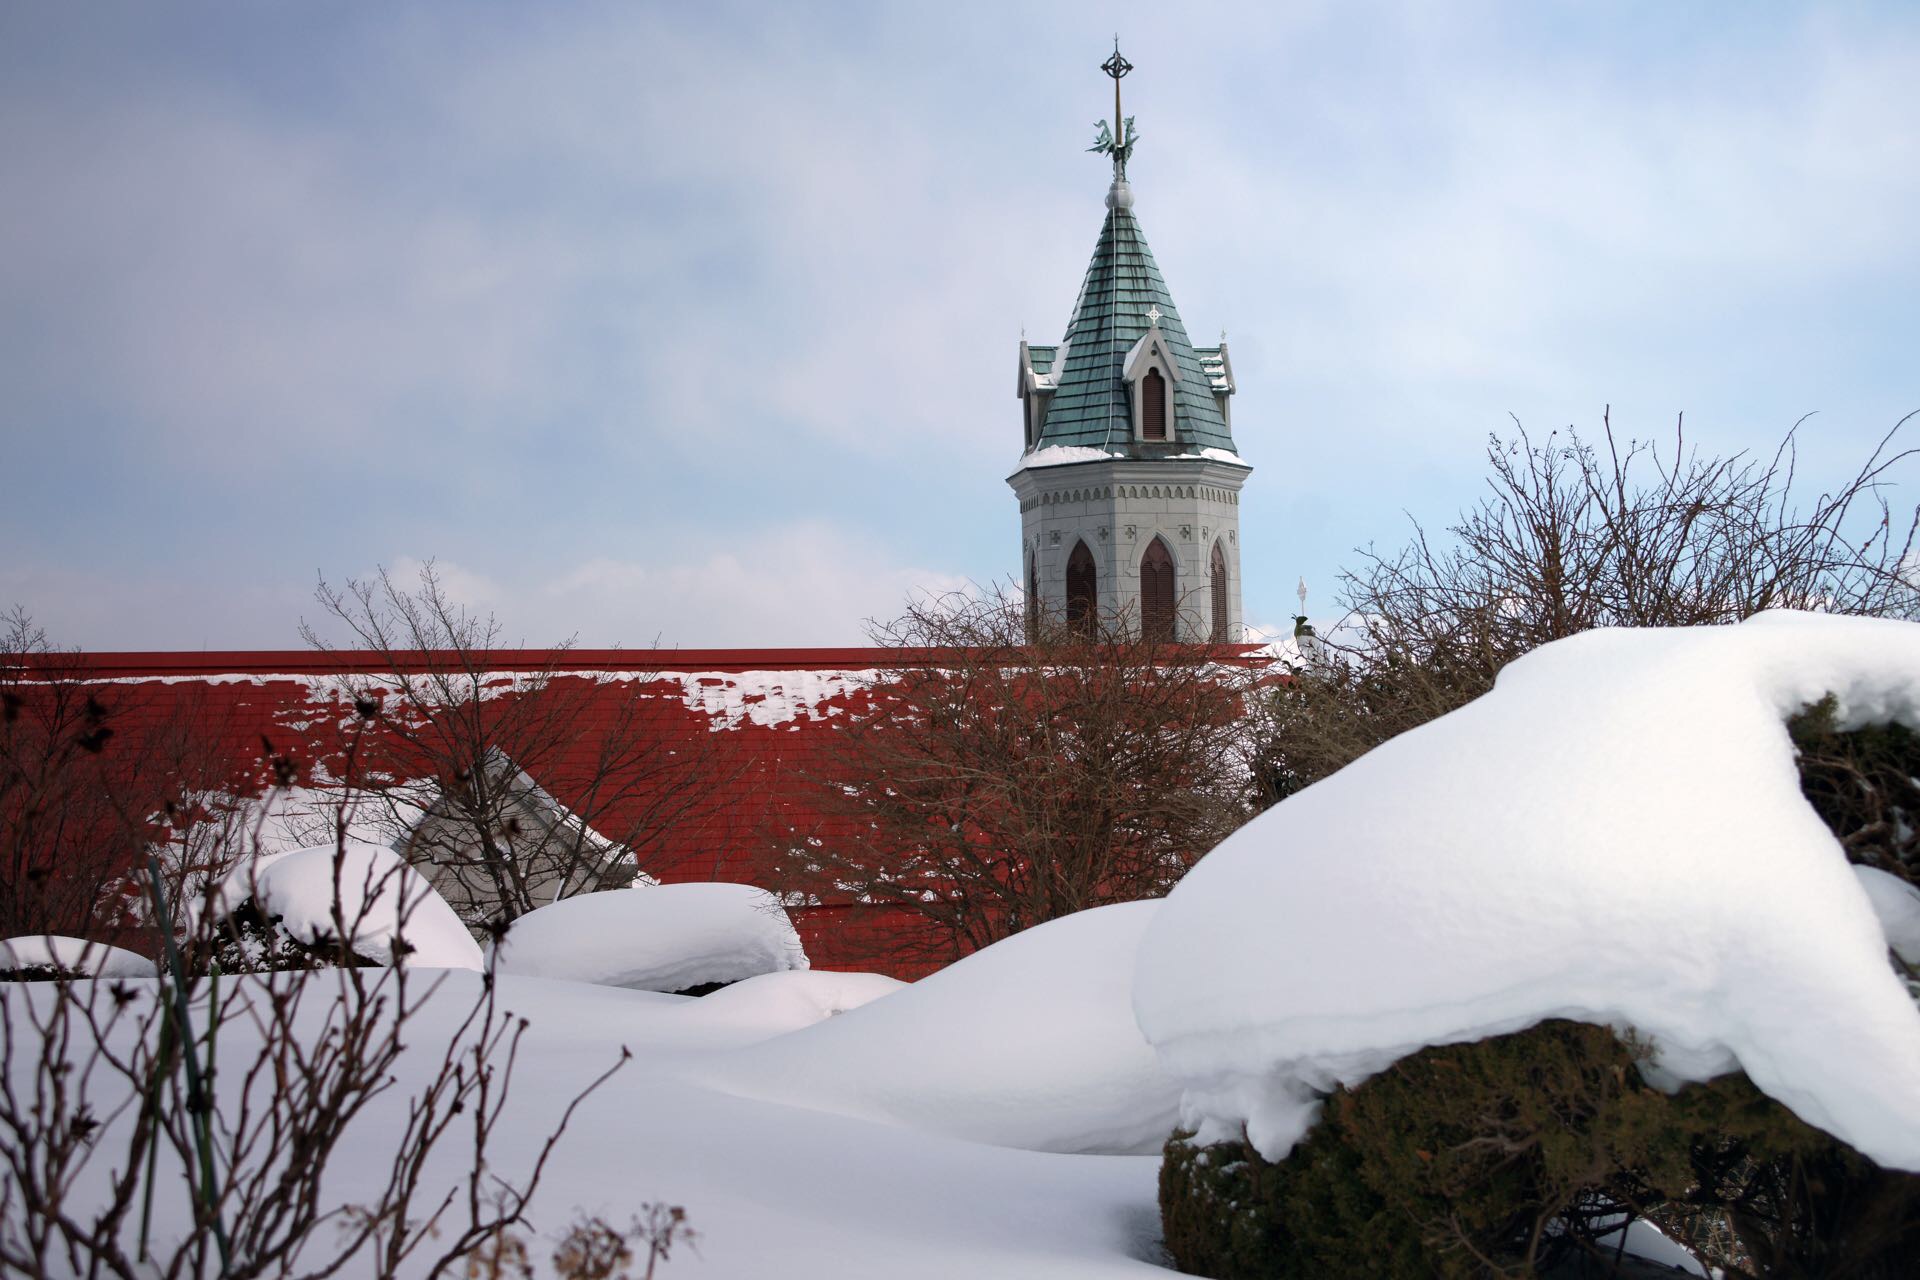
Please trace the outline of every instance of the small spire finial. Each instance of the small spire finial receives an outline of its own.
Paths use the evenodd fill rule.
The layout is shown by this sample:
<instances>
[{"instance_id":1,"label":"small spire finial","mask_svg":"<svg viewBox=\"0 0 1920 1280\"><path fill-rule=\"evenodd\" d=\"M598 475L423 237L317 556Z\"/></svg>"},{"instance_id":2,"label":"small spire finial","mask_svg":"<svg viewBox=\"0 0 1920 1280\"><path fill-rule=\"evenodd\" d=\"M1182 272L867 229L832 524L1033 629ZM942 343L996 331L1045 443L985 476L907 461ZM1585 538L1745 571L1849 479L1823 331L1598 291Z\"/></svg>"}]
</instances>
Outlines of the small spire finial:
<instances>
[{"instance_id":1,"label":"small spire finial","mask_svg":"<svg viewBox=\"0 0 1920 1280\"><path fill-rule=\"evenodd\" d=\"M1112 123L1098 122L1100 132L1095 144L1090 150L1110 154L1114 164L1114 181L1117 186L1125 183L1125 167L1136 140L1131 120L1122 116L1120 80L1134 68L1120 53L1117 33L1112 56L1100 68L1114 81L1115 107Z\"/></svg>"}]
</instances>

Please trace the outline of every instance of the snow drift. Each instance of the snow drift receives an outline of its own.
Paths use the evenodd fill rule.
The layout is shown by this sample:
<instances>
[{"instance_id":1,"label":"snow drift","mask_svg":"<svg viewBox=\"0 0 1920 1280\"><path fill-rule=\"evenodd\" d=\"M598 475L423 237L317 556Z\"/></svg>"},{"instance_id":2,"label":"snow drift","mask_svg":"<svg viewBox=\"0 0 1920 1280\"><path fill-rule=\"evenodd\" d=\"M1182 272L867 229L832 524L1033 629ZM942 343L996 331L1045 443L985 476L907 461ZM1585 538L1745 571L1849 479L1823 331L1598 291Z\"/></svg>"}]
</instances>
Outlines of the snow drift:
<instances>
[{"instance_id":1,"label":"snow drift","mask_svg":"<svg viewBox=\"0 0 1920 1280\"><path fill-rule=\"evenodd\" d=\"M46 968L97 978L151 978L157 973L154 963L146 957L122 948L63 935L28 935L0 941L0 972Z\"/></svg>"},{"instance_id":2,"label":"snow drift","mask_svg":"<svg viewBox=\"0 0 1920 1280\"><path fill-rule=\"evenodd\" d=\"M564 899L519 917L494 955L498 972L664 992L678 991L705 984L733 982L767 973L808 969L809 962L797 933L777 898L762 889L731 883L688 883L665 885L641 885Z\"/></svg>"},{"instance_id":3,"label":"snow drift","mask_svg":"<svg viewBox=\"0 0 1920 1280\"><path fill-rule=\"evenodd\" d=\"M1140 1025L1184 1090L1182 1114L1206 1142L1245 1130L1264 1155L1281 1158L1312 1123L1322 1091L1360 1080L1422 1046L1481 1039L1556 1016L1633 1028L1654 1041L1653 1079L1701 1080L1740 1067L1768 1094L1884 1165L1920 1171L1920 1011L1887 960L1890 940L1865 886L1801 793L1785 718L1831 694L1843 728L1893 720L1920 727L1920 625L1803 614L1772 614L1724 629L1596 631L1546 646L1509 666L1485 698L1392 741L1252 822L1203 859L1169 897L1141 941L1133 998ZM1889 921L1913 919L1883 885L1874 890Z\"/></svg>"},{"instance_id":4,"label":"snow drift","mask_svg":"<svg viewBox=\"0 0 1920 1280\"><path fill-rule=\"evenodd\" d=\"M1055 1152L1157 1153L1177 1119L1179 1086L1162 1072L1133 1020L1129 996L1133 955L1158 902L1134 902L1085 911L1023 931L864 1007L701 1065L700 1082L738 1094L888 1122L992 1144Z\"/></svg>"}]
</instances>

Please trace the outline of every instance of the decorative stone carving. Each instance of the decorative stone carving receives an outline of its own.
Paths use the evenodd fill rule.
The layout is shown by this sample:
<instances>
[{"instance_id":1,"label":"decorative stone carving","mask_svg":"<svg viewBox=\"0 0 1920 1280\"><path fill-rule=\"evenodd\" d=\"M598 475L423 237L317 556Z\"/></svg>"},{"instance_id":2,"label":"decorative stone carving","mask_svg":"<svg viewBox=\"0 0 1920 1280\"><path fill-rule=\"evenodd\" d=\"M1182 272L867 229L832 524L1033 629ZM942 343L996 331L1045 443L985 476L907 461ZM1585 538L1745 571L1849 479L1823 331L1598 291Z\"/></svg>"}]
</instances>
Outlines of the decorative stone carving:
<instances>
[{"instance_id":1,"label":"decorative stone carving","mask_svg":"<svg viewBox=\"0 0 1920 1280\"><path fill-rule=\"evenodd\" d=\"M1050 531L1049 537L1051 545L1058 546L1061 541L1061 534L1059 530Z\"/></svg>"}]
</instances>

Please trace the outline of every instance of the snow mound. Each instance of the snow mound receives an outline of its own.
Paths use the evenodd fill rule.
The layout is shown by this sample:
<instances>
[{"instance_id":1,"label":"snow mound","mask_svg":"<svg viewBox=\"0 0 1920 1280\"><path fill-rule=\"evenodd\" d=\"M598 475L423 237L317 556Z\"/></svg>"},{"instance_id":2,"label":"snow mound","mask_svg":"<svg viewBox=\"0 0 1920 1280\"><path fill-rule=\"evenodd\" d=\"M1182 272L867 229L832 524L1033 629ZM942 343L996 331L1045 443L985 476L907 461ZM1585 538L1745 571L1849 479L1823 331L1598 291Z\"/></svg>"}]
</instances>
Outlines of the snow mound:
<instances>
[{"instance_id":1,"label":"snow mound","mask_svg":"<svg viewBox=\"0 0 1920 1280\"><path fill-rule=\"evenodd\" d=\"M908 983L880 974L799 970L756 975L715 992L682 1008L687 1014L697 1013L703 1021L748 1027L771 1035L796 1030L861 1007L906 987Z\"/></svg>"},{"instance_id":2,"label":"snow mound","mask_svg":"<svg viewBox=\"0 0 1920 1280\"><path fill-rule=\"evenodd\" d=\"M1485 698L1398 738L1256 819L1200 861L1166 901L1140 945L1134 999L1140 1026L1184 1087L1183 1119L1209 1141L1245 1130L1264 1155L1280 1159L1313 1122L1322 1092L1361 1080L1421 1046L1481 1039L1559 1017L1633 1028L1654 1041L1653 1077L1667 1083L1705 1079L1738 1067L1792 1111L1889 1167L1920 1171L1920 1012L1886 957L1889 941L1861 879L1801 794L1785 718L1831 693L1843 728L1893 720L1920 726L1920 625L1783 612L1718 629L1594 631L1546 646L1509 666Z\"/></svg>"},{"instance_id":3,"label":"snow mound","mask_svg":"<svg viewBox=\"0 0 1920 1280\"><path fill-rule=\"evenodd\" d=\"M483 954L455 912L431 885L394 853L384 847L348 836L338 843L266 855L234 873L220 886L217 909L231 911L251 897L266 917L278 917L280 928L306 946L338 934L334 916L337 861L340 913L351 934L351 950L379 964L392 964L394 936L400 935L411 949L404 958L413 967L480 969Z\"/></svg>"},{"instance_id":4,"label":"snow mound","mask_svg":"<svg viewBox=\"0 0 1920 1280\"><path fill-rule=\"evenodd\" d=\"M700 1082L744 1096L877 1120L992 1144L1054 1152L1157 1153L1177 1118L1179 1086L1160 1070L1129 1009L1129 985L1135 948L1158 903L1138 902L1088 910L1019 933L864 1007L700 1065Z\"/></svg>"},{"instance_id":5,"label":"snow mound","mask_svg":"<svg viewBox=\"0 0 1920 1280\"><path fill-rule=\"evenodd\" d=\"M728 882L636 886L564 899L519 917L495 953L498 972L663 992L677 991L709 983L728 983L765 974L809 968L799 936L777 898L762 889Z\"/></svg>"},{"instance_id":6,"label":"snow mound","mask_svg":"<svg viewBox=\"0 0 1920 1280\"><path fill-rule=\"evenodd\" d=\"M0 942L0 973L31 968L52 968L96 978L150 978L156 976L156 966L148 958L122 948L62 935L37 935L11 938Z\"/></svg>"}]
</instances>

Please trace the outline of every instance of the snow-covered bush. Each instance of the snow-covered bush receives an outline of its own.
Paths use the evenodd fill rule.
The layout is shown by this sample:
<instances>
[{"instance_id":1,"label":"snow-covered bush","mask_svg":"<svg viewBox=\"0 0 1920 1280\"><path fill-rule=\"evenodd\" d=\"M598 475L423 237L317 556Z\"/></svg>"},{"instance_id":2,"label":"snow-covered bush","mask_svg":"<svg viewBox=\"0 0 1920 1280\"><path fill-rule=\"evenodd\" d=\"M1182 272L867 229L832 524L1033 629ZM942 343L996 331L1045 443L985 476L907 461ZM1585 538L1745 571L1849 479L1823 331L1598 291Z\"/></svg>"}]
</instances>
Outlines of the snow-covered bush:
<instances>
[{"instance_id":1,"label":"snow-covered bush","mask_svg":"<svg viewBox=\"0 0 1920 1280\"><path fill-rule=\"evenodd\" d=\"M1610 1256L1630 1218L1649 1217L1729 1274L1907 1276L1920 1273L1920 1175L1886 1172L1797 1118L1736 1075L1667 1095L1644 1084L1634 1065L1635 1052L1603 1028L1565 1021L1482 1042L1425 1050L1329 1100L1324 1121L1283 1161L1270 1162L1244 1141L1201 1146L1178 1134L1168 1145L1160 1182L1166 1243L1183 1271L1228 1280L1363 1276L1371 1280L1483 1277L1496 1265L1516 1275L1549 1272L1570 1255Z\"/></svg>"},{"instance_id":2,"label":"snow-covered bush","mask_svg":"<svg viewBox=\"0 0 1920 1280\"><path fill-rule=\"evenodd\" d=\"M498 972L663 992L674 992L729 983L767 973L806 969L809 963L798 935L779 900L764 890L727 882L637 886L566 898L519 917L493 952Z\"/></svg>"},{"instance_id":3,"label":"snow-covered bush","mask_svg":"<svg viewBox=\"0 0 1920 1280\"><path fill-rule=\"evenodd\" d=\"M1802 796L1785 719L1831 694L1838 728L1920 719L1920 625L1866 619L1771 613L1730 628L1593 631L1543 648L1506 668L1492 694L1390 743L1267 812L1206 857L1164 903L1141 945L1134 1000L1144 1031L1185 1087L1184 1115L1208 1141L1247 1132L1275 1160L1309 1129L1328 1090L1358 1082L1418 1048L1505 1033L1553 1016L1634 1028L1651 1042L1662 1081L1703 1080L1739 1069L1798 1114L1887 1166L1920 1170L1920 1011L1888 961L1888 942L1873 905L1832 834Z\"/></svg>"},{"instance_id":4,"label":"snow-covered bush","mask_svg":"<svg viewBox=\"0 0 1920 1280\"><path fill-rule=\"evenodd\" d=\"M396 954L415 967L480 969L484 961L479 947L443 898L415 871L387 848L345 835L334 844L264 855L229 875L203 907L224 926L206 932L224 969L303 968L316 963L394 964Z\"/></svg>"},{"instance_id":5,"label":"snow-covered bush","mask_svg":"<svg viewBox=\"0 0 1920 1280\"><path fill-rule=\"evenodd\" d=\"M1598 632L1546 647L1508 669L1490 696L1388 745L1273 810L1207 859L1169 901L1143 945L1135 997L1145 1027L1186 1083L1185 1121L1208 1128L1170 1144L1162 1182L1168 1241L1185 1268L1214 1276L1347 1274L1328 1260L1366 1237L1365 1275L1480 1274L1476 1255L1533 1266L1540 1247L1591 1240L1604 1220L1648 1213L1697 1243L1720 1228L1705 1257L1742 1275L1916 1275L1919 1265L1920 1167L1915 1078L1920 1012L1889 966L1920 962L1920 898L1902 851L1915 736L1898 725L1920 721L1920 627L1878 621L1785 614L1713 631ZM1623 1050L1607 1025L1643 1034Z\"/></svg>"},{"instance_id":6,"label":"snow-covered bush","mask_svg":"<svg viewBox=\"0 0 1920 1280\"><path fill-rule=\"evenodd\" d=\"M0 942L0 980L72 977L107 978L152 977L155 971L153 963L145 957L124 949L82 939L57 935L15 937Z\"/></svg>"}]
</instances>

